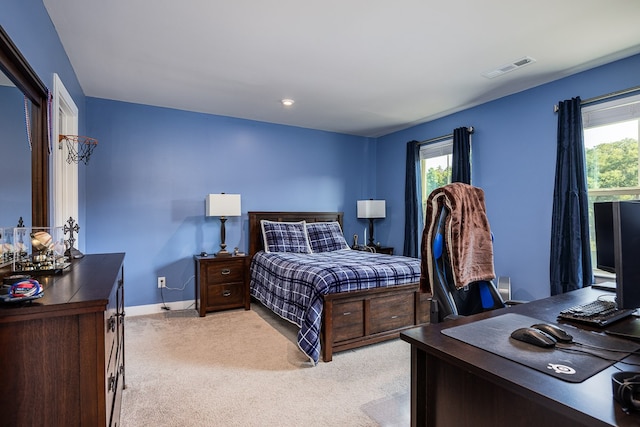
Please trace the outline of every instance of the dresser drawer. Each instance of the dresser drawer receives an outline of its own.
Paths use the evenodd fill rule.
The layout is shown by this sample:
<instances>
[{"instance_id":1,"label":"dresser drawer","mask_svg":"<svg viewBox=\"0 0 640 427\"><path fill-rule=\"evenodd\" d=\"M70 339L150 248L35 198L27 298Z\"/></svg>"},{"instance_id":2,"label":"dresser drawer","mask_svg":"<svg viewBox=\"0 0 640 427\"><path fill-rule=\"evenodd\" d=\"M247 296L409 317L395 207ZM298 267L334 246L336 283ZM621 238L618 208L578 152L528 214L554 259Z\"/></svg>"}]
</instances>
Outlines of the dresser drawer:
<instances>
[{"instance_id":1,"label":"dresser drawer","mask_svg":"<svg viewBox=\"0 0 640 427\"><path fill-rule=\"evenodd\" d=\"M370 299L370 310L371 316L370 321L372 334L406 327L414 324L414 295L410 293L403 293L403 294Z\"/></svg>"},{"instance_id":2,"label":"dresser drawer","mask_svg":"<svg viewBox=\"0 0 640 427\"><path fill-rule=\"evenodd\" d=\"M210 285L214 284L236 282L243 281L245 273L244 262L241 258L236 260L232 260L222 263L211 263L206 265L206 283Z\"/></svg>"},{"instance_id":3,"label":"dresser drawer","mask_svg":"<svg viewBox=\"0 0 640 427\"><path fill-rule=\"evenodd\" d=\"M245 289L244 282L236 282L234 283L228 283L217 285L207 285L207 299L206 304L208 309L220 309L229 306L242 306L244 303Z\"/></svg>"},{"instance_id":4,"label":"dresser drawer","mask_svg":"<svg viewBox=\"0 0 640 427\"><path fill-rule=\"evenodd\" d=\"M364 318L363 301L351 301L353 302L338 303L333 306L333 341L336 342L364 336Z\"/></svg>"}]
</instances>

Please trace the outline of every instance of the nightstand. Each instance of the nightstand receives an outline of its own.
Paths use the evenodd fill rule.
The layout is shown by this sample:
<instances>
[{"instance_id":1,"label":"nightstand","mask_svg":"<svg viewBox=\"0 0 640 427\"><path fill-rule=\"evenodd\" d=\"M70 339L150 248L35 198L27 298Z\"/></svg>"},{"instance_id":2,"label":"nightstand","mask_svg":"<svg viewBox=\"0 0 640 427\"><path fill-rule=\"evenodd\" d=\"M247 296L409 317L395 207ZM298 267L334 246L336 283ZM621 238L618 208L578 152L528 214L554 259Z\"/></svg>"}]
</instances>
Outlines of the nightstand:
<instances>
[{"instance_id":1,"label":"nightstand","mask_svg":"<svg viewBox=\"0 0 640 427\"><path fill-rule=\"evenodd\" d=\"M393 247L389 247L377 246L376 245L375 250L378 253L384 254L393 255L394 249Z\"/></svg>"},{"instance_id":2,"label":"nightstand","mask_svg":"<svg viewBox=\"0 0 640 427\"><path fill-rule=\"evenodd\" d=\"M195 256L196 271L195 288L196 309L201 317L205 316L207 312L238 308L250 309L250 302L248 272L249 256L231 256L225 257L205 256Z\"/></svg>"},{"instance_id":3,"label":"nightstand","mask_svg":"<svg viewBox=\"0 0 640 427\"><path fill-rule=\"evenodd\" d=\"M393 255L394 248L393 247L373 246L373 250L370 250L371 246L358 246L356 247L352 247L353 250L367 251L372 252L390 255Z\"/></svg>"}]
</instances>

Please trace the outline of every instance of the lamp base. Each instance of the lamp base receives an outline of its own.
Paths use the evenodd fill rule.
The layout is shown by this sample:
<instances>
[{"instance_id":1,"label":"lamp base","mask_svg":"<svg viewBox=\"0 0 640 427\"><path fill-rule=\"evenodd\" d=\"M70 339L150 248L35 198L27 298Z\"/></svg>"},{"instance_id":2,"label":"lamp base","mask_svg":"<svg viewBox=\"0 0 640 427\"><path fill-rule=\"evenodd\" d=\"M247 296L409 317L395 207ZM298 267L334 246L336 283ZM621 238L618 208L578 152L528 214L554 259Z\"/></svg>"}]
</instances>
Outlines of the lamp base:
<instances>
[{"instance_id":1,"label":"lamp base","mask_svg":"<svg viewBox=\"0 0 640 427\"><path fill-rule=\"evenodd\" d=\"M232 256L232 253L228 252L226 249L222 249L224 250L221 250L215 254L214 255L214 256L219 257L228 257Z\"/></svg>"}]
</instances>

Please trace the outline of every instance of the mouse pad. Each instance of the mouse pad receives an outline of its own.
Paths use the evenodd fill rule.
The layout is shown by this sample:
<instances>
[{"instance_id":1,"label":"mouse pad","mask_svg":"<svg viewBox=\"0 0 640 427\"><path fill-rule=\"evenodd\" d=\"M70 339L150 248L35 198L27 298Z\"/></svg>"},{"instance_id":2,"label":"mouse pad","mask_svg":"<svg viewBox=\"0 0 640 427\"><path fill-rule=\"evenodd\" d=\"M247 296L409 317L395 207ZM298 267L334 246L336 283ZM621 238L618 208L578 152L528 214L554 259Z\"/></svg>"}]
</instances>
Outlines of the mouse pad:
<instances>
[{"instance_id":1,"label":"mouse pad","mask_svg":"<svg viewBox=\"0 0 640 427\"><path fill-rule=\"evenodd\" d=\"M639 343L616 338L602 334L581 330L574 326L565 324L561 325L554 324L573 336L573 344L559 344L554 348L542 348L510 338L511 333L518 328L531 326L537 323L549 323L534 318L512 313L502 315L459 326L443 329L441 333L448 336L560 379L568 382L579 383L590 377L639 349ZM603 350L604 348L618 351Z\"/></svg>"}]
</instances>

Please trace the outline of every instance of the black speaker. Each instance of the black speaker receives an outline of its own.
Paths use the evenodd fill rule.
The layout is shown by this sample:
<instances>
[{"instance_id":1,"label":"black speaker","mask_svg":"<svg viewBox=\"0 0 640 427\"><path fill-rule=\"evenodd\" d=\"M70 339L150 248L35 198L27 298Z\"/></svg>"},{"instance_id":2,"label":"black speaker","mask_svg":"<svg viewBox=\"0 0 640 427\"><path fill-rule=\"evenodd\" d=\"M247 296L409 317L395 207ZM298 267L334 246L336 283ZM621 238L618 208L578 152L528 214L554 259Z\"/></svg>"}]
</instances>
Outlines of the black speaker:
<instances>
[{"instance_id":1,"label":"black speaker","mask_svg":"<svg viewBox=\"0 0 640 427\"><path fill-rule=\"evenodd\" d=\"M625 412L640 410L640 372L619 372L612 374L612 390L614 399L620 404Z\"/></svg>"}]
</instances>

